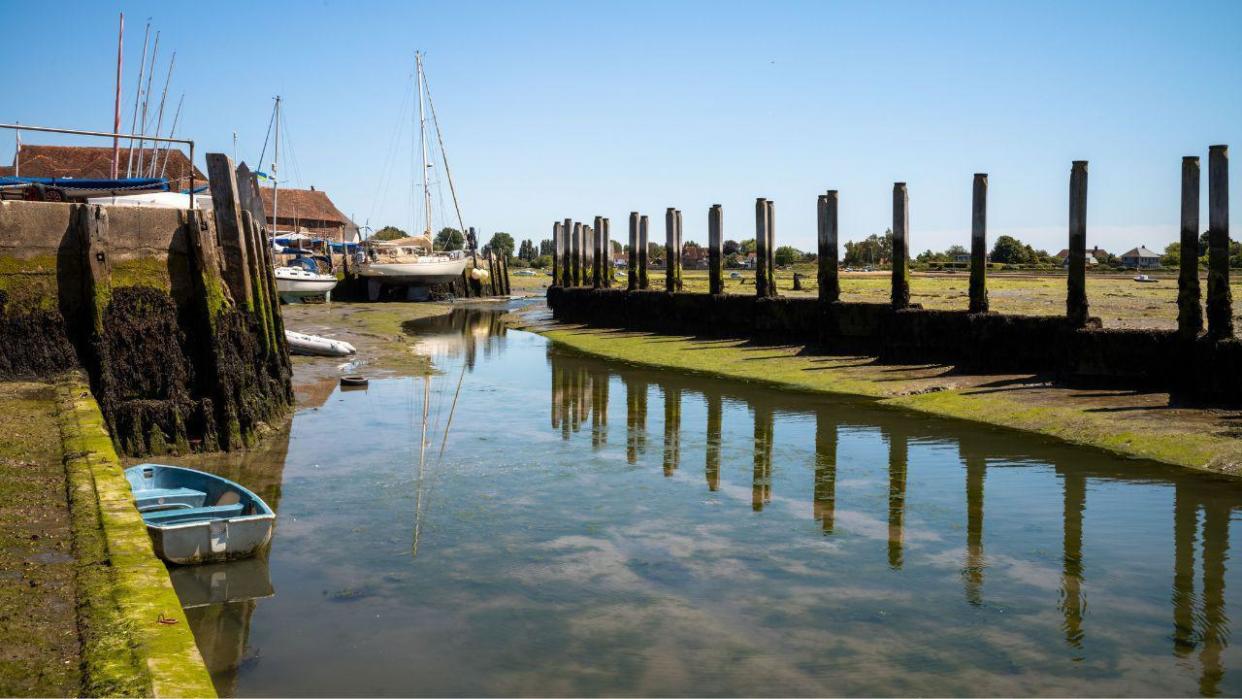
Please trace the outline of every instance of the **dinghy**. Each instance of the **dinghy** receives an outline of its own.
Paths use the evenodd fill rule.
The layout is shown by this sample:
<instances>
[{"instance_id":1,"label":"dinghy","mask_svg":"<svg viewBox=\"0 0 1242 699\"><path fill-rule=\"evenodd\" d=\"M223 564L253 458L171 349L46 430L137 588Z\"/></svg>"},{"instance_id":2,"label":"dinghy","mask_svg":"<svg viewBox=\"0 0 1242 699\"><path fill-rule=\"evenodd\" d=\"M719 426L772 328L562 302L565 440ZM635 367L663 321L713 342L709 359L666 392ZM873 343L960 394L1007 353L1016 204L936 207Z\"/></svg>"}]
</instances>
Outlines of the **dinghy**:
<instances>
[{"instance_id":1,"label":"dinghy","mask_svg":"<svg viewBox=\"0 0 1242 699\"><path fill-rule=\"evenodd\" d=\"M352 344L345 342L286 330L285 333L290 352L294 354L337 357L346 356L357 352Z\"/></svg>"},{"instance_id":2,"label":"dinghy","mask_svg":"<svg viewBox=\"0 0 1242 699\"><path fill-rule=\"evenodd\" d=\"M142 464L125 470L137 507L145 522L157 555L167 562L185 565L249 557L270 541L275 518L274 513L262 499L239 484L215 475L187 468L154 464Z\"/></svg>"}]
</instances>

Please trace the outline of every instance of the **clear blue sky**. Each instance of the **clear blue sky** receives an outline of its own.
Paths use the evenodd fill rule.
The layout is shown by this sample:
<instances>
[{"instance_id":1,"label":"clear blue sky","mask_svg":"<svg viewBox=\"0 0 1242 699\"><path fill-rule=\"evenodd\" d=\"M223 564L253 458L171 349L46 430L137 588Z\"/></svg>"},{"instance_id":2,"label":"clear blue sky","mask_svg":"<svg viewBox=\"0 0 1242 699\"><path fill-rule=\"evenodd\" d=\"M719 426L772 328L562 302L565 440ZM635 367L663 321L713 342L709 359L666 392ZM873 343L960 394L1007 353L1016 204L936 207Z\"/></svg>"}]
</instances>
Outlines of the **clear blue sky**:
<instances>
[{"instance_id":1,"label":"clear blue sky","mask_svg":"<svg viewBox=\"0 0 1242 699\"><path fill-rule=\"evenodd\" d=\"M737 3L715 2L535 3L67 3L50 12L43 4L1 1L5 40L0 45L0 120L105 130L111 123L117 12L126 14L125 124L147 17L162 32L160 68L174 47L178 58L169 99L186 92L183 129L206 150L230 151L236 130L239 157L253 163L263 142L274 94L282 94L295 164L285 163L290 186L319 186L360 223L411 227L409 117L400 143L391 146L416 49L422 49L467 222L486 234L505 229L519 239L547 237L555 218L610 216L615 237L624 236L628 211L649 213L660 237L665 206L683 209L686 239L705 241L707 207L723 203L727 238L752 238L754 197L776 200L779 241L813 248L816 193L840 189L843 239L884 231L891 221L891 183L909 182L914 251L968 242L971 173L990 172L990 236L1009 232L1054 252L1064 246L1070 161L1090 160L1089 242L1118 252L1143 242L1156 250L1177 236L1181 155L1200 154L1206 203L1207 146L1226 142L1242 160L1242 2L1190 3ZM1231 199L1242 208L1242 166L1235 165ZM12 139L0 143L0 160L11 161ZM383 184L390 153L397 164Z\"/></svg>"}]
</instances>

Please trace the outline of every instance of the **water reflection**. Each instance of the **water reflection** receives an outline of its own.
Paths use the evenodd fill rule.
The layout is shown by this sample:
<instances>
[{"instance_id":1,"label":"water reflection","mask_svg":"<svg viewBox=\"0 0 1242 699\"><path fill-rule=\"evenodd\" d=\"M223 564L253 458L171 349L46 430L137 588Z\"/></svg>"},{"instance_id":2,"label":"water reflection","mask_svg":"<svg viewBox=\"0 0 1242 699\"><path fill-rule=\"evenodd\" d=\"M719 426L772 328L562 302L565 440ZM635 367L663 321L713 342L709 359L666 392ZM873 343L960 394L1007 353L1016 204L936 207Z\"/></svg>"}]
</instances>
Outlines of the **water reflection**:
<instances>
[{"instance_id":1,"label":"water reflection","mask_svg":"<svg viewBox=\"0 0 1242 699\"><path fill-rule=\"evenodd\" d=\"M816 414L815 453L815 483L813 499L815 519L821 522L825 534L833 534L835 504L838 425L825 410Z\"/></svg>"},{"instance_id":2,"label":"water reflection","mask_svg":"<svg viewBox=\"0 0 1242 699\"><path fill-rule=\"evenodd\" d=\"M503 312L485 308L457 308L452 313L407 321L402 324L403 332L416 337L415 348L421 354L444 357L463 357L468 369L473 370L476 365L480 347L486 357L503 350L507 327L502 320Z\"/></svg>"}]
</instances>

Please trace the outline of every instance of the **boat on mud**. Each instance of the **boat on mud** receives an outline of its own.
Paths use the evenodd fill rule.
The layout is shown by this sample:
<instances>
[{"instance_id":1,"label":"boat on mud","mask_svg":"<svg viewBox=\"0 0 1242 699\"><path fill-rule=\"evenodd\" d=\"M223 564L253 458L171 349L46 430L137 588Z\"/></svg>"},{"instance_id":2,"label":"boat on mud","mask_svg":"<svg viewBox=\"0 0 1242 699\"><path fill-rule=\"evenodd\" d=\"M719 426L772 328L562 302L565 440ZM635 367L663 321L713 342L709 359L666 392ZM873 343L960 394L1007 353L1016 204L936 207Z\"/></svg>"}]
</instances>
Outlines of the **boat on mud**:
<instances>
[{"instance_id":1,"label":"boat on mud","mask_svg":"<svg viewBox=\"0 0 1242 699\"><path fill-rule=\"evenodd\" d=\"M251 556L270 541L276 515L260 497L233 481L195 469L148 463L125 469L125 475L131 487L137 508L144 519L157 556L170 563L185 565L229 560Z\"/></svg>"},{"instance_id":2,"label":"boat on mud","mask_svg":"<svg viewBox=\"0 0 1242 699\"><path fill-rule=\"evenodd\" d=\"M338 340L286 330L285 335L291 353L295 354L317 356L342 357L356 353L356 349L352 344Z\"/></svg>"},{"instance_id":3,"label":"boat on mud","mask_svg":"<svg viewBox=\"0 0 1242 699\"><path fill-rule=\"evenodd\" d=\"M339 282L335 274L324 272L315 259L301 255L288 264L275 267L274 274L277 290L281 300L287 303L299 302L311 297L323 297L329 301L331 292Z\"/></svg>"}]
</instances>

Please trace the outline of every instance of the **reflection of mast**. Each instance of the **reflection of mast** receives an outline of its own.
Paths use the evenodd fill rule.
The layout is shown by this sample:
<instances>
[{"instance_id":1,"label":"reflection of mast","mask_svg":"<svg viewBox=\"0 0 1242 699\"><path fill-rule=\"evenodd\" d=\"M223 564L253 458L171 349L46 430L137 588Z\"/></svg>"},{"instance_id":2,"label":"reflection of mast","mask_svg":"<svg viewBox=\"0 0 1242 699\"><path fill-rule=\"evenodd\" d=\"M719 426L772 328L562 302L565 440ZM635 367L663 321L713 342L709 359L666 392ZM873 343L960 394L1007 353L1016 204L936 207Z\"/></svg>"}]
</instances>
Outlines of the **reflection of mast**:
<instances>
[{"instance_id":1,"label":"reflection of mast","mask_svg":"<svg viewBox=\"0 0 1242 699\"><path fill-rule=\"evenodd\" d=\"M680 389L664 385L662 389L664 405L664 441L663 464L664 473L665 477L673 475L679 463L680 411L681 393Z\"/></svg>"},{"instance_id":2,"label":"reflection of mast","mask_svg":"<svg viewBox=\"0 0 1242 699\"><path fill-rule=\"evenodd\" d=\"M903 563L904 515L907 476L908 446L906 435L889 432L889 508L888 523L889 527L888 560L891 568L900 569Z\"/></svg>"},{"instance_id":3,"label":"reflection of mast","mask_svg":"<svg viewBox=\"0 0 1242 699\"><path fill-rule=\"evenodd\" d=\"M1075 648L1081 648L1084 633L1082 627L1084 602L1081 586L1083 572L1082 551L1082 537L1083 515L1085 509L1086 483L1084 475L1066 472L1062 475L1064 494L1064 512L1063 569L1061 599L1061 608L1064 618L1063 626L1068 644Z\"/></svg>"},{"instance_id":4,"label":"reflection of mast","mask_svg":"<svg viewBox=\"0 0 1242 699\"><path fill-rule=\"evenodd\" d=\"M977 606L982 604L981 592L985 562L983 551L984 490L986 472L986 458L974 452L964 455L966 470L967 525L966 580L966 598L969 603Z\"/></svg>"},{"instance_id":5,"label":"reflection of mast","mask_svg":"<svg viewBox=\"0 0 1242 699\"><path fill-rule=\"evenodd\" d=\"M815 456L815 472L813 516L822 523L823 531L828 534L833 534L835 510L835 493L837 458L837 424L830 417L827 409L821 409L816 415Z\"/></svg>"},{"instance_id":6,"label":"reflection of mast","mask_svg":"<svg viewBox=\"0 0 1242 699\"><path fill-rule=\"evenodd\" d=\"M722 440L721 434L722 418L722 401L719 394L714 393L707 396L706 466L705 470L707 485L710 491L717 492L719 485L719 477Z\"/></svg>"},{"instance_id":7,"label":"reflection of mast","mask_svg":"<svg viewBox=\"0 0 1242 699\"><path fill-rule=\"evenodd\" d=\"M1187 489L1179 480L1175 485L1174 508L1174 569L1173 590L1174 654L1181 656L1187 655L1194 649L1194 598L1195 546L1198 512Z\"/></svg>"},{"instance_id":8,"label":"reflection of mast","mask_svg":"<svg viewBox=\"0 0 1242 699\"><path fill-rule=\"evenodd\" d=\"M1221 653L1228 640L1227 618L1225 612L1225 577L1228 546L1230 507L1213 498L1204 502L1203 567L1203 605L1200 661L1202 668L1199 690L1203 696L1219 696L1219 681L1223 678Z\"/></svg>"},{"instance_id":9,"label":"reflection of mast","mask_svg":"<svg viewBox=\"0 0 1242 699\"><path fill-rule=\"evenodd\" d=\"M772 439L774 428L774 412L769 408L756 405L754 409L754 462L752 486L752 510L761 511L764 505L771 500Z\"/></svg>"}]
</instances>

